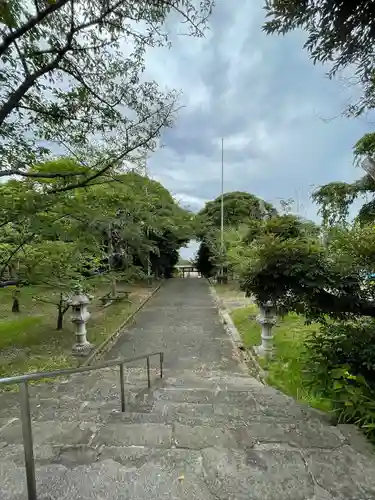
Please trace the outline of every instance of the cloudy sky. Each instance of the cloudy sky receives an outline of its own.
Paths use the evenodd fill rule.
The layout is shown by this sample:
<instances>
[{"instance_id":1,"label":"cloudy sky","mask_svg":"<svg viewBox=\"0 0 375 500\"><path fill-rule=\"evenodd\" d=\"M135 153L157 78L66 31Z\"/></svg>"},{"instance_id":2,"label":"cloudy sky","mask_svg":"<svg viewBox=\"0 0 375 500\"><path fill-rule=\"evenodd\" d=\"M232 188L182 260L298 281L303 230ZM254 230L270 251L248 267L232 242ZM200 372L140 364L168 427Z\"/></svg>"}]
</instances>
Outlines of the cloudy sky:
<instances>
[{"instance_id":1,"label":"cloudy sky","mask_svg":"<svg viewBox=\"0 0 375 500\"><path fill-rule=\"evenodd\" d=\"M295 207L301 215L316 219L316 208L309 199L313 187L335 180L350 181L361 176L361 171L353 166L352 146L364 134L372 129L365 116L357 120L340 117L340 114L357 90L349 87L341 79L329 80L324 76L328 68L313 65L303 48L304 33L292 33L283 38L276 36L267 36L261 31L264 15L262 0L243 0L236 2L218 0L210 22L210 29L205 39L194 39L183 36L174 37L172 49L153 50L148 56L147 71L162 85L181 89L183 93L182 102L185 106L179 113L174 128L165 132L162 139L164 146L149 159L149 167L154 178L161 181L183 203L196 211L206 202L220 194L221 137L224 137L225 191L241 190L251 192L277 205L279 199L293 198L296 202Z\"/></svg>"}]
</instances>

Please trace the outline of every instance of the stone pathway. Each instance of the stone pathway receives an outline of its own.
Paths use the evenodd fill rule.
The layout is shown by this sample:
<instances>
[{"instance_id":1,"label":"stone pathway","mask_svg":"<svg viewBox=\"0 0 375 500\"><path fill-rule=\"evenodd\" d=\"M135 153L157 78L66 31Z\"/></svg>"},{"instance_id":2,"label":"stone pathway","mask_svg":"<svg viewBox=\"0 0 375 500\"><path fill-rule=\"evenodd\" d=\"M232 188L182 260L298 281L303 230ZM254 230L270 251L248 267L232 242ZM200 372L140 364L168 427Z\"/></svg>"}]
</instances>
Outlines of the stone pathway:
<instances>
[{"instance_id":1,"label":"stone pathway","mask_svg":"<svg viewBox=\"0 0 375 500\"><path fill-rule=\"evenodd\" d=\"M150 301L107 358L114 358L161 350L165 351L165 379L158 381L157 365L153 365L152 375L153 387L148 391L144 362L131 365L126 371L127 413L119 413L118 371L109 369L84 376L75 376L65 381L32 388L33 426L39 500L168 500L375 500L375 461L370 448L351 426L332 427L312 410L251 378L239 358L221 324L206 282L198 279L172 279ZM26 500L20 426L15 396L2 395L0 409L0 500Z\"/></svg>"}]
</instances>

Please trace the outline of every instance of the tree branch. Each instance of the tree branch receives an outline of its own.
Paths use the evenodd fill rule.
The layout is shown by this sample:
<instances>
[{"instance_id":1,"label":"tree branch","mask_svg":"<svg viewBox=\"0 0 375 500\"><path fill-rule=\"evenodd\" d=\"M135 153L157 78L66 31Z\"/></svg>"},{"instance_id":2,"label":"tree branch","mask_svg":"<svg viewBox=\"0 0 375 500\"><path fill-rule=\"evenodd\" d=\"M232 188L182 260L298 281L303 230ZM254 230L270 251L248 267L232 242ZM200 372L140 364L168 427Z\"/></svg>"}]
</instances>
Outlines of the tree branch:
<instances>
[{"instance_id":1,"label":"tree branch","mask_svg":"<svg viewBox=\"0 0 375 500\"><path fill-rule=\"evenodd\" d=\"M6 176L17 175L28 178L64 178L87 174L87 172L68 172L64 173L58 172L50 172L46 173L34 172L23 172L16 169L8 169L0 172L0 178Z\"/></svg>"},{"instance_id":2,"label":"tree branch","mask_svg":"<svg viewBox=\"0 0 375 500\"><path fill-rule=\"evenodd\" d=\"M30 18L21 26L4 37L2 42L0 45L0 57L5 53L9 46L26 33L36 26L42 21L49 15L58 10L62 8L70 0L57 0L53 2L50 2L48 7L43 10L38 12L36 16Z\"/></svg>"},{"instance_id":3,"label":"tree branch","mask_svg":"<svg viewBox=\"0 0 375 500\"><path fill-rule=\"evenodd\" d=\"M3 105L0 110L0 126L17 105L27 92L31 88L38 78L51 71L57 67L67 51L70 45L73 34L74 33L70 33L67 41L67 45L62 49L60 51L57 57L45 66L36 71L32 74L28 75L20 86L14 91L9 99Z\"/></svg>"},{"instance_id":4,"label":"tree branch","mask_svg":"<svg viewBox=\"0 0 375 500\"><path fill-rule=\"evenodd\" d=\"M48 192L48 194L53 194L67 191L78 188L87 186L91 181L97 178L102 175L118 162L131 152L139 148L147 145L150 140L157 136L161 129L164 125L165 121L170 114L172 110L172 105L170 111L158 126L147 138L133 146L128 148L116 157L109 161L106 166L100 169L94 174L88 177L80 182L63 187L54 189ZM97 163L93 167L97 166Z\"/></svg>"},{"instance_id":5,"label":"tree branch","mask_svg":"<svg viewBox=\"0 0 375 500\"><path fill-rule=\"evenodd\" d=\"M8 100L1 106L0 113L0 127L29 89L33 86L37 79L53 70L57 68L60 62L68 51L71 50L73 38L75 34L80 32L87 28L98 24L110 14L120 7L124 0L118 0L115 4L108 8L95 18L78 26L74 27L74 11L72 7L71 14L70 30L67 36L67 41L65 46L58 52L56 57L50 62L33 73L28 75L21 85L12 93ZM33 18L35 21L34 26L41 21L40 16L44 13L49 10L49 13L53 12L64 5L70 0L57 0L50 8L43 11L38 15ZM24 31L18 36L15 35L20 32L20 29L14 32L14 36L9 43L8 46L28 30ZM2 47L5 41L0 46L0 58ZM42 18L43 20L46 16L45 14ZM10 40L11 34L8 37Z\"/></svg>"},{"instance_id":6,"label":"tree branch","mask_svg":"<svg viewBox=\"0 0 375 500\"><path fill-rule=\"evenodd\" d=\"M114 108L115 104L111 104L108 102L96 92L95 92L93 88L88 85L85 81L82 75L79 72L77 67L75 71L73 69L66 66L59 66L59 69L64 72L71 76L77 81L94 97L99 101L110 108Z\"/></svg>"},{"instance_id":7,"label":"tree branch","mask_svg":"<svg viewBox=\"0 0 375 500\"><path fill-rule=\"evenodd\" d=\"M22 249L22 247L34 238L35 234L33 233L32 235L28 235L11 253L3 265L0 271L0 277L1 279L7 267L12 259L16 253Z\"/></svg>"}]
</instances>

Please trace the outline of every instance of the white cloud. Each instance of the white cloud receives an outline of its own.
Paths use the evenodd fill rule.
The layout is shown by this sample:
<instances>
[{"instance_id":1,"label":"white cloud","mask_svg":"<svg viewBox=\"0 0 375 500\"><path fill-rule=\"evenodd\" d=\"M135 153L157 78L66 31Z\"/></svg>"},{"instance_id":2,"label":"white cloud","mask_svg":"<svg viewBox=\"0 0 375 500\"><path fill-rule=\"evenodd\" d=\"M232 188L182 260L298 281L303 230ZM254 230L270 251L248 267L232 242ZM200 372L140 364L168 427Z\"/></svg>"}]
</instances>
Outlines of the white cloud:
<instances>
[{"instance_id":1,"label":"white cloud","mask_svg":"<svg viewBox=\"0 0 375 500\"><path fill-rule=\"evenodd\" d=\"M186 37L174 37L171 50L153 50L148 53L147 74L165 86L181 88L183 92L181 109L174 128L165 132L162 141L165 147L157 151L150 159L151 173L184 202L197 209L204 201L218 196L220 192L221 152L221 137L224 137L225 191L240 190L248 191L276 203L279 198L298 198L298 208L310 218L316 217L316 208L309 198L312 187L334 180L351 180L360 176L361 172L352 166L352 145L370 128L365 119L351 120L341 118L326 120L339 115L355 90L346 88L341 81L329 81L325 75L326 68L314 66L303 49L304 34L296 32L284 37L266 36L261 29L264 18L262 3L249 0L234 3L223 0L218 0L211 21L211 30L205 39L193 39Z\"/></svg>"}]
</instances>

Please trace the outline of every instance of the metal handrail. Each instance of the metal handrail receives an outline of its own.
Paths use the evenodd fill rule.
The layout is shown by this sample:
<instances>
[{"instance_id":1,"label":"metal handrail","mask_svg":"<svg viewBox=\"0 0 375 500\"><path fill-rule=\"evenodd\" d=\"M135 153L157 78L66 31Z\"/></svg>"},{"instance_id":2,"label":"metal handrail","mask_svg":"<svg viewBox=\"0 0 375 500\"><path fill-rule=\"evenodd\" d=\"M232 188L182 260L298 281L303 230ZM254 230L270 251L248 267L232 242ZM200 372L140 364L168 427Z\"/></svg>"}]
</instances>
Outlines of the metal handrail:
<instances>
[{"instance_id":1,"label":"metal handrail","mask_svg":"<svg viewBox=\"0 0 375 500\"><path fill-rule=\"evenodd\" d=\"M78 368L64 369L48 372L39 372L10 377L0 378L0 385L19 385L20 391L20 399L21 417L25 464L27 486L28 500L37 500L34 453L33 452L33 445L32 426L28 382L45 378L54 378L65 375L70 375L103 369L117 365L120 369L120 387L121 411L125 412L126 407L125 400L124 365L130 362L146 359L147 379L149 390L151 387L150 362L150 357L159 356L160 364L160 378L163 378L163 372L164 352L154 352L131 358L127 358L112 360L102 364Z\"/></svg>"}]
</instances>

